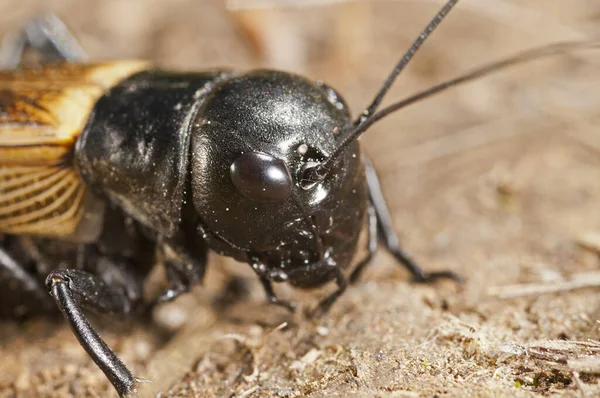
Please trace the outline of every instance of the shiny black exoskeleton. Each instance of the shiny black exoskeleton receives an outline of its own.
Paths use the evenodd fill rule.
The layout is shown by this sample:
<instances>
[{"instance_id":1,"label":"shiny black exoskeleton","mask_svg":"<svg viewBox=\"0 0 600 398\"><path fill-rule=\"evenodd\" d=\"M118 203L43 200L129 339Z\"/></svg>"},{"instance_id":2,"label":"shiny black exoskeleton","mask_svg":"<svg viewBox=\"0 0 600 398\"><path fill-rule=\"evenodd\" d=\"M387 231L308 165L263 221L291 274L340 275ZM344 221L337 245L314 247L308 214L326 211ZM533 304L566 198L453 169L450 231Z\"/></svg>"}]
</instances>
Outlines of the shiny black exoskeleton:
<instances>
[{"instance_id":1,"label":"shiny black exoskeleton","mask_svg":"<svg viewBox=\"0 0 600 398\"><path fill-rule=\"evenodd\" d=\"M263 70L245 73L215 72L182 75L168 72L143 72L124 81L99 100L76 146L75 159L77 167L85 182L169 244L178 253L197 260L205 257L193 253L206 246L197 240L205 241L210 249L249 263L264 281L287 281L300 287L317 287L336 277L336 269L348 267L355 249L368 202L363 163L357 142L336 162L336 174L305 189L299 184L306 164L322 162L336 148L336 133L351 123L347 109L333 89L287 73Z\"/></svg>"},{"instance_id":2,"label":"shiny black exoskeleton","mask_svg":"<svg viewBox=\"0 0 600 398\"><path fill-rule=\"evenodd\" d=\"M131 393L137 380L106 345L83 316L82 307L101 312L128 314L143 306L142 283L155 263L164 263L169 286L154 302L170 301L203 280L208 251L220 253L251 265L258 275L269 301L293 310L293 304L279 300L272 290L272 282L287 282L300 288L313 288L334 281L339 288L319 304L318 311L326 311L371 260L379 240L412 275L416 282L429 282L441 277L459 279L451 272L426 273L401 251L373 166L360 152L357 138L375 122L401 108L440 91L510 65L547 54L559 52L562 48L545 48L480 68L377 111L386 91L423 42L458 0L449 0L394 69L373 102L354 122L340 95L326 85L288 73L265 70L244 73L223 70L195 73L180 73L148 69L134 74L116 84L97 100L68 160L94 196L89 199L96 210L83 217L89 228L84 241L77 243L15 234L0 236L0 288L1 312L21 316L51 310L39 277L48 274L44 283L78 339L122 396ZM78 50L74 43L42 34L58 30L32 26L21 38L38 49L73 61ZM366 226L368 231L366 254L351 268L361 230ZM23 46L19 45L13 58L18 59Z\"/></svg>"},{"instance_id":3,"label":"shiny black exoskeleton","mask_svg":"<svg viewBox=\"0 0 600 398\"><path fill-rule=\"evenodd\" d=\"M326 85L287 73L262 69L245 73L222 70L194 73L180 73L149 69L135 73L109 89L94 105L87 122L76 141L69 163L95 195L90 199L98 209L84 223L90 231L99 230L97 237L78 244L21 235L5 235L0 252L0 262L13 288L8 296L13 314L24 315L50 310L41 290L38 275L49 273L44 283L81 343L122 396L131 392L136 379L104 343L84 317L81 306L100 312L129 314L142 304L142 283L154 263L163 262L170 285L154 302L170 301L202 280L209 249L250 264L259 277L269 301L293 310L294 305L276 298L271 282L288 282L300 288L315 288L334 280L339 288L319 305L319 311L325 311L357 276L376 251L378 230L383 232L383 242L421 282L454 275L447 272L426 274L401 252L371 164L363 157L355 139L337 156L343 134L354 127L348 109L338 93ZM348 277L344 271L351 265L367 212L369 229L367 253ZM327 163L326 178L315 171ZM62 50L47 37L54 50ZM28 299L15 299L24 293ZM15 295L14 282L20 285Z\"/></svg>"}]
</instances>

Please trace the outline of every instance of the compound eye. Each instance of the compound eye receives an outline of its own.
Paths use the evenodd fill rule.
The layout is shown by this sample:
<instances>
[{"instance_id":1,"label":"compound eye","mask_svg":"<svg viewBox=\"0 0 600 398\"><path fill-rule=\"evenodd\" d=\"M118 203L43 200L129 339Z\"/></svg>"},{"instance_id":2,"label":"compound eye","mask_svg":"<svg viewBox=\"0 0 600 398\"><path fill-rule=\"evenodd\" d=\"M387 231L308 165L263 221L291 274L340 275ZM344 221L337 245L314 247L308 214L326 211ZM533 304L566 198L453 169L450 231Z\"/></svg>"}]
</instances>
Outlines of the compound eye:
<instances>
[{"instance_id":1,"label":"compound eye","mask_svg":"<svg viewBox=\"0 0 600 398\"><path fill-rule=\"evenodd\" d=\"M230 171L233 184L240 192L252 200L258 202L280 202L285 200L290 197L293 187L292 177L285 163L281 160L266 154L254 152L252 153L246 153L238 157L231 166Z\"/></svg>"}]
</instances>

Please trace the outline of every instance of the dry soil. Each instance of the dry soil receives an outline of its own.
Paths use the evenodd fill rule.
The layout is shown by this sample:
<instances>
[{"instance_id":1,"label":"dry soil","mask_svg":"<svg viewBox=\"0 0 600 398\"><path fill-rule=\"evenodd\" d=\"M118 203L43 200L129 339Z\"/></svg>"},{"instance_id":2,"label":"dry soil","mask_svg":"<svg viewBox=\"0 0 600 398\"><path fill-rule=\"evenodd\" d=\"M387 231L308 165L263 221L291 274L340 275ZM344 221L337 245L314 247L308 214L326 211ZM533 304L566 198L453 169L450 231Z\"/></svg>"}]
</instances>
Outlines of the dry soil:
<instances>
[{"instance_id":1,"label":"dry soil","mask_svg":"<svg viewBox=\"0 0 600 398\"><path fill-rule=\"evenodd\" d=\"M102 335L139 377L151 380L140 387L140 396L201 397L393 397L536 396L591 397L600 395L600 261L600 133L600 53L582 51L517 67L412 106L374 127L361 141L382 176L383 189L404 247L428 270L451 269L467 278L463 287L444 282L431 286L415 286L390 256L381 250L360 282L348 290L328 315L313 320L304 314L334 286L306 294L281 286L280 295L299 302L302 309L294 316L265 304L261 289L247 266L212 256L206 283L189 295L156 311L154 323L93 318ZM116 0L90 1L74 0L0 0L0 34L17 28L29 18L46 10L58 14L73 30L93 59L146 57L165 67L193 70L224 65L238 68L277 67L325 81L343 93L356 113L366 105L397 59L440 5L440 1L272 2L232 0L228 7L219 1ZM398 98L487 61L545 43L600 36L600 2L587 0L464 0L438 30L396 84L388 99ZM115 393L61 320L34 319L21 324L7 322L0 324L0 397L105 397ZM224 307L237 278L247 279L250 289L242 299ZM160 282L160 268L152 279Z\"/></svg>"}]
</instances>

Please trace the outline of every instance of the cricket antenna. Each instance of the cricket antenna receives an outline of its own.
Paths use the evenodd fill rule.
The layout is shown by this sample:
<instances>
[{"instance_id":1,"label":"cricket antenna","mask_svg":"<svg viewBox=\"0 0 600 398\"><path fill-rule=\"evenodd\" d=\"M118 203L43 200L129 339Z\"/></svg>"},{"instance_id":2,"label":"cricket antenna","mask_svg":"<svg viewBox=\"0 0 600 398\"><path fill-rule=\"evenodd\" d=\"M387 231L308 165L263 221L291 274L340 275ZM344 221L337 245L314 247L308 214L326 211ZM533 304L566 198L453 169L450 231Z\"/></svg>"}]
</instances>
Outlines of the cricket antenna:
<instances>
[{"instance_id":1,"label":"cricket antenna","mask_svg":"<svg viewBox=\"0 0 600 398\"><path fill-rule=\"evenodd\" d=\"M451 88L480 78L506 68L544 57L552 56L582 50L600 48L600 38L587 40L555 43L527 50L506 58L480 66L459 76L433 86L392 104L378 111L376 109L396 76L406 63L405 58L410 59L416 50L414 44L396 67L375 98L373 102L362 114L354 124L342 131L338 146L329 157L320 163L310 165L303 170L301 183L303 187L307 188L324 179L334 163L347 148L376 122L397 111L412 104ZM423 40L431 32L430 27L440 20L456 2L449 1L415 43Z\"/></svg>"},{"instance_id":2,"label":"cricket antenna","mask_svg":"<svg viewBox=\"0 0 600 398\"><path fill-rule=\"evenodd\" d=\"M342 132L345 135L341 142L332 155L323 162L313 166L304 170L302 181L309 185L324 178L334 161L347 147L354 140L366 129L360 129L367 121L371 120L384 97L387 93L397 77L410 61L421 46L437 27L459 0L449 0L429 23L405 53L392 71L371 103L361 114L354 123L353 127Z\"/></svg>"},{"instance_id":3,"label":"cricket antenna","mask_svg":"<svg viewBox=\"0 0 600 398\"><path fill-rule=\"evenodd\" d=\"M441 22L458 2L458 0L449 0L430 22L419 36L414 41L395 67L382 86L370 105L364 110L359 118L355 121L355 125L359 125L365 121L374 113L389 90L397 77L410 61L425 41L433 32Z\"/></svg>"}]
</instances>

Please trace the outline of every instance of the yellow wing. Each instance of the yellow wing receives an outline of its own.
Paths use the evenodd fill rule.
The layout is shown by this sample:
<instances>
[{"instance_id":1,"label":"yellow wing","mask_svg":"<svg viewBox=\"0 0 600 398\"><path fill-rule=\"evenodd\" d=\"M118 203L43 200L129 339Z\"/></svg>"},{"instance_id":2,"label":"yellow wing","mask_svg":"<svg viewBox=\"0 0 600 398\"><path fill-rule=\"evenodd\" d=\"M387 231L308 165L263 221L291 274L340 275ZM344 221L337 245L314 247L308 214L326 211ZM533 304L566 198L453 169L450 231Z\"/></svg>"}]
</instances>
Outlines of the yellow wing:
<instances>
[{"instance_id":1,"label":"yellow wing","mask_svg":"<svg viewBox=\"0 0 600 398\"><path fill-rule=\"evenodd\" d=\"M116 61L99 64L62 64L0 72L0 233L19 234L34 234L65 237L76 234L89 202L89 194L83 182L72 167L71 158L75 143L86 123L96 101L109 89L119 82L135 73L149 68L145 62L135 61Z\"/></svg>"}]
</instances>

